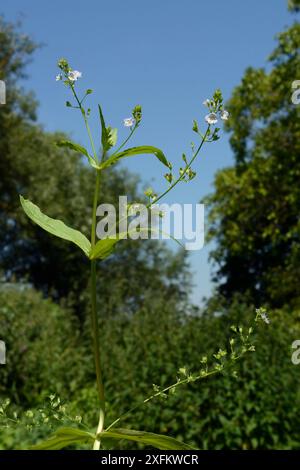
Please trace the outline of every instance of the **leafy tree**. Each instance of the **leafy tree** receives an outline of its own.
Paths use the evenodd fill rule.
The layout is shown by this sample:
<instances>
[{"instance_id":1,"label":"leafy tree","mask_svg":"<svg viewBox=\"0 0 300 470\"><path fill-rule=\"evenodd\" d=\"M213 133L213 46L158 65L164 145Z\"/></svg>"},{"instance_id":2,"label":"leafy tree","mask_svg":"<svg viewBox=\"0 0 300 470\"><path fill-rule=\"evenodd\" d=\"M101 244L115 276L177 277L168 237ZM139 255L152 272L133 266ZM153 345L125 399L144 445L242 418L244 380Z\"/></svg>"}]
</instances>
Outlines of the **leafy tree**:
<instances>
[{"instance_id":1,"label":"leafy tree","mask_svg":"<svg viewBox=\"0 0 300 470\"><path fill-rule=\"evenodd\" d=\"M276 307L288 302L299 303L300 298L298 284L300 273L300 229L299 218L300 196L300 122L299 117L300 107L292 102L292 84L300 75L300 25L296 23L278 36L278 45L269 58L268 69L247 69L241 83L234 91L228 105L230 113L227 129L231 134L230 142L236 159L235 166L218 172L215 179L215 192L205 200L210 208L210 237L216 239L217 247L212 253L212 258L217 266L215 279L219 282L219 291L229 299L237 292L245 293L248 291L256 303L269 302Z\"/></svg>"},{"instance_id":2,"label":"leafy tree","mask_svg":"<svg viewBox=\"0 0 300 470\"><path fill-rule=\"evenodd\" d=\"M289 10L297 12L300 10L300 0L288 0L288 6Z\"/></svg>"}]
</instances>

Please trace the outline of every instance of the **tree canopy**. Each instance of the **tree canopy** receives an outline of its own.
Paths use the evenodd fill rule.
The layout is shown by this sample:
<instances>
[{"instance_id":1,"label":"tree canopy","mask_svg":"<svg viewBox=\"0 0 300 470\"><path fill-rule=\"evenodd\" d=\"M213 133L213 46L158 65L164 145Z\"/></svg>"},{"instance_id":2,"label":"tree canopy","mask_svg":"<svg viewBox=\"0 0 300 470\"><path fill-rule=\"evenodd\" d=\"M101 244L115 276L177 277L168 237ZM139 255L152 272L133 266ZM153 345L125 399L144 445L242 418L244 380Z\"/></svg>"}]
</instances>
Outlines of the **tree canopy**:
<instances>
[{"instance_id":1,"label":"tree canopy","mask_svg":"<svg viewBox=\"0 0 300 470\"><path fill-rule=\"evenodd\" d=\"M299 302L300 296L298 284L300 273L300 221L299 217L300 197L300 107L292 102L293 83L300 75L300 25L296 23L278 36L276 48L270 56L267 67L258 69L248 68L241 81L240 85L236 87L227 105L230 113L227 129L230 133L230 141L236 162L235 166L219 171L215 178L215 192L206 199L210 209L210 237L215 238L217 245L212 254L212 258L216 264L216 279L219 283L219 291L229 299L237 292L244 293L248 292L258 305L266 301L272 305L279 306L289 302Z\"/></svg>"}]
</instances>

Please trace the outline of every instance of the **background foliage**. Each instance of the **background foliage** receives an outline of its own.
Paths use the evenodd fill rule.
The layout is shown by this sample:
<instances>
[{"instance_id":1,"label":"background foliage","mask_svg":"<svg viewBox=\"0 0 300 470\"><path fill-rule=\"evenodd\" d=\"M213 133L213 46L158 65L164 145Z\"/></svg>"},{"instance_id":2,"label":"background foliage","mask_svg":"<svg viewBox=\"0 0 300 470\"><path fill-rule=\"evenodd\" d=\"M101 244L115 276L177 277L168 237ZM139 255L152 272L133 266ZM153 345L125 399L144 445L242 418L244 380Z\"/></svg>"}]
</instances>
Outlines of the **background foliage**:
<instances>
[{"instance_id":1,"label":"background foliage","mask_svg":"<svg viewBox=\"0 0 300 470\"><path fill-rule=\"evenodd\" d=\"M101 313L102 344L109 422L151 393L151 384L168 384L174 382L179 366L198 370L202 354L211 354L226 343L232 323L248 324L256 307L263 305L270 307L271 325L258 333L256 353L245 358L239 366L237 380L229 375L221 375L183 388L165 401L157 400L133 413L126 421L127 426L171 435L204 449L300 448L299 428L300 384L298 368L291 363L291 342L299 336L300 312L299 281L299 211L300 203L299 180L299 107L291 103L291 84L300 74L299 50L300 26L296 23L278 36L278 44L266 69L248 69L227 105L232 117L227 125L236 162L233 167L221 170L216 176L214 193L208 197L211 225L210 236L217 242L212 257L215 263L216 292L201 311L189 302L189 271L184 253L171 253L158 243L120 243L115 255L100 266L98 290ZM54 145L63 135L46 133L35 120L35 97L27 94L18 85L36 45L14 25L9 24L2 18L0 22L0 77L8 83L7 105L0 112L0 249L0 336L6 341L8 353L7 365L0 369L0 400L11 399L6 411L17 423L6 421L4 410L0 406L0 449L26 448L63 422L83 420L89 426L96 426L97 400L94 382L93 360L90 349L89 303L85 293L89 272L83 256L69 245L49 236L25 218L19 207L18 194L23 193L52 216L64 219L69 224L88 234L91 202L90 171L78 156ZM134 200L138 193L138 180L135 175L116 169L109 172L101 196L108 202L114 202L119 194L127 194ZM289 2L289 8L297 10L299 2ZM61 398L61 403L49 398L53 394Z\"/></svg>"}]
</instances>

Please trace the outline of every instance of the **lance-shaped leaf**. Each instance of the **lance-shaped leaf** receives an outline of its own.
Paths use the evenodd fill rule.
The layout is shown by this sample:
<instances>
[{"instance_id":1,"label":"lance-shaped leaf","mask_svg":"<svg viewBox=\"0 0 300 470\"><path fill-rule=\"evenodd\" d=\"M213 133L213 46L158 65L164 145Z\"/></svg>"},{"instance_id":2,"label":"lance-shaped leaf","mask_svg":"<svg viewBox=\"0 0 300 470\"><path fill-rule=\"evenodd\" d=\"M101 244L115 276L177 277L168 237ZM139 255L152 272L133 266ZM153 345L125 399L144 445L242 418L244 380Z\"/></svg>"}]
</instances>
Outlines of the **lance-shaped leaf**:
<instances>
[{"instance_id":1,"label":"lance-shaped leaf","mask_svg":"<svg viewBox=\"0 0 300 470\"><path fill-rule=\"evenodd\" d=\"M169 168L169 164L163 152L159 149L155 147L151 146L140 146L138 147L133 147L112 155L108 159L102 163L100 167L101 169L106 168L118 162L120 159L131 156L147 154L152 154L156 156L163 164Z\"/></svg>"},{"instance_id":2,"label":"lance-shaped leaf","mask_svg":"<svg viewBox=\"0 0 300 470\"><path fill-rule=\"evenodd\" d=\"M111 430L102 432L96 436L105 442L106 439L112 439L119 440L123 439L142 443L146 445L150 445L156 449L165 450L196 450L187 444L181 442L174 438L164 435L141 431L122 429L111 429Z\"/></svg>"},{"instance_id":3,"label":"lance-shaped leaf","mask_svg":"<svg viewBox=\"0 0 300 470\"><path fill-rule=\"evenodd\" d=\"M34 222L46 231L58 237L72 242L78 246L83 250L87 257L89 257L91 246L90 241L79 231L69 227L59 220L51 218L46 215L42 213L38 206L20 196L20 201L23 209L27 216Z\"/></svg>"},{"instance_id":4,"label":"lance-shaped leaf","mask_svg":"<svg viewBox=\"0 0 300 470\"><path fill-rule=\"evenodd\" d=\"M32 450L59 450L74 444L92 442L95 440L96 436L91 433L79 429L68 427L58 429L52 436L38 444L31 447Z\"/></svg>"},{"instance_id":5,"label":"lance-shaped leaf","mask_svg":"<svg viewBox=\"0 0 300 470\"><path fill-rule=\"evenodd\" d=\"M107 128L105 122L101 107L99 104L98 106L102 132L101 139L102 147L104 152L107 152L112 146L116 145L117 139L117 129L115 128L111 128L109 125Z\"/></svg>"},{"instance_id":6,"label":"lance-shaped leaf","mask_svg":"<svg viewBox=\"0 0 300 470\"><path fill-rule=\"evenodd\" d=\"M90 156L86 148L78 144L68 141L62 140L64 141L59 141L55 144L60 147L65 147L82 154L87 157L88 160L91 166L95 168L99 168L98 167L97 161L96 163L94 159L91 155Z\"/></svg>"}]
</instances>

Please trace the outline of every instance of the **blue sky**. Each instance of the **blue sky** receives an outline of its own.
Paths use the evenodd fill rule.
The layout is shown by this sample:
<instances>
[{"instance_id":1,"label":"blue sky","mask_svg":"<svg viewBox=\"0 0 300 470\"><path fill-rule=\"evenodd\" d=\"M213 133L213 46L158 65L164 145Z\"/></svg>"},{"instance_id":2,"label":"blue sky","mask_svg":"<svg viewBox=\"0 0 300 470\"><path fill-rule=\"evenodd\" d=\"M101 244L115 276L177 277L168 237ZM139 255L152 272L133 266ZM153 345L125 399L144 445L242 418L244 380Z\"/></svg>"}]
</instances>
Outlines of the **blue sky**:
<instances>
[{"instance_id":1,"label":"blue sky","mask_svg":"<svg viewBox=\"0 0 300 470\"><path fill-rule=\"evenodd\" d=\"M55 82L57 58L66 57L74 68L82 71L83 75L80 85L82 89L90 88L94 90L93 101L101 103L108 123L120 129L120 136L125 135L127 130L122 129L122 119L128 116L133 106L138 103L143 105L143 124L132 144L136 145L149 144L162 148L170 161L179 166L182 152L188 152L190 142L195 139L191 129L193 117L202 123L206 112L201 103L218 87L222 89L225 99L229 98L234 87L238 85L246 66L260 67L265 65L266 59L274 46L274 35L293 22L293 16L288 13L285 0L252 0L246 3L239 0L187 0L183 1L173 0L117 0L109 2L101 0L69 1L10 0L1 5L1 11L8 21L23 17L23 30L44 46L35 53L34 62L28 66L29 79L24 85L34 91L39 101L39 120L47 130L66 130L78 142L87 143L80 117L75 111L64 107L64 101L69 98L66 88ZM179 185L164 202L174 202L195 203L212 190L213 177L216 171L232 163L232 153L228 144L228 136L223 134L221 140L216 143L207 145L196 164L197 177L192 183ZM210 280L211 267L208 262L210 246L206 245L203 249L190 255L195 287L193 297L195 302L208 295L213 287ZM161 165L151 156L126 159L126 166L132 171L139 173L145 183L150 183L159 193L165 186ZM98 124L94 108L93 130L96 136Z\"/></svg>"}]
</instances>

